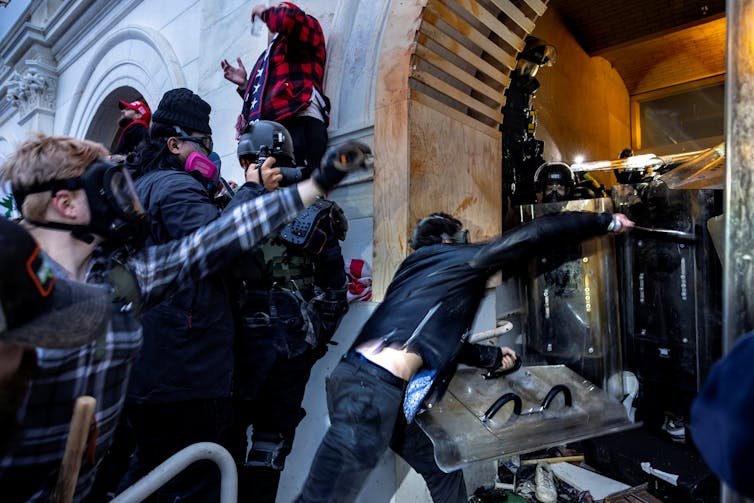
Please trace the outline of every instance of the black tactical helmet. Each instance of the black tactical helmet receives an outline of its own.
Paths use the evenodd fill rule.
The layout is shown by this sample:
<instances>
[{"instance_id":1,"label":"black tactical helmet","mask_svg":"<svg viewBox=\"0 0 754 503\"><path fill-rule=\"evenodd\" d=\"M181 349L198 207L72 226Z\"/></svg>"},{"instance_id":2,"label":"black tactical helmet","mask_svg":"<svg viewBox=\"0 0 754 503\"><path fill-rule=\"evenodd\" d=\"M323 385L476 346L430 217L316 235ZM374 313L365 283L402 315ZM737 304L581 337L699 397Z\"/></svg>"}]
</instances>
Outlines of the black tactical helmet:
<instances>
[{"instance_id":1,"label":"black tactical helmet","mask_svg":"<svg viewBox=\"0 0 754 503\"><path fill-rule=\"evenodd\" d=\"M556 202L570 199L575 183L574 175L571 169L567 164L557 161L543 163L534 174L534 180L537 192L542 193L542 202Z\"/></svg>"},{"instance_id":2,"label":"black tactical helmet","mask_svg":"<svg viewBox=\"0 0 754 503\"><path fill-rule=\"evenodd\" d=\"M547 185L561 185L572 188L575 184L574 174L569 166L562 162L554 161L544 163L536 170L534 177L534 181L539 190L543 188Z\"/></svg>"},{"instance_id":3,"label":"black tactical helmet","mask_svg":"<svg viewBox=\"0 0 754 503\"><path fill-rule=\"evenodd\" d=\"M274 121L260 120L249 125L241 136L237 148L237 155L239 160L243 158L254 161L259 157L266 157L271 156L275 157L277 166L295 166L295 161L292 137L285 127Z\"/></svg>"}]
</instances>

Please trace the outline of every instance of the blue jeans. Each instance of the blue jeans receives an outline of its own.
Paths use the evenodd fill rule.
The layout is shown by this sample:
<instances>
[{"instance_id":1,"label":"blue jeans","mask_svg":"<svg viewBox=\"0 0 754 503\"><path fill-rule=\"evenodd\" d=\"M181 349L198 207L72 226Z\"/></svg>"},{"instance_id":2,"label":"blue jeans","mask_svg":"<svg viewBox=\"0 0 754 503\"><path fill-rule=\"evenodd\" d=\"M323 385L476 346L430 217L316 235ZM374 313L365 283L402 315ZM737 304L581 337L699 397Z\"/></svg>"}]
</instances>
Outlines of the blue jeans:
<instances>
[{"instance_id":1,"label":"blue jeans","mask_svg":"<svg viewBox=\"0 0 754 503\"><path fill-rule=\"evenodd\" d=\"M328 407L331 424L322 441L301 492L296 501L300 503L354 501L370 471L376 466L383 453L389 447L402 457L425 479L435 502L464 503L467 499L462 471L445 473L435 464L433 447L427 436L415 424L407 425L403 418L402 405L405 382L355 353L349 353L335 368L327 382Z\"/></svg>"}]
</instances>

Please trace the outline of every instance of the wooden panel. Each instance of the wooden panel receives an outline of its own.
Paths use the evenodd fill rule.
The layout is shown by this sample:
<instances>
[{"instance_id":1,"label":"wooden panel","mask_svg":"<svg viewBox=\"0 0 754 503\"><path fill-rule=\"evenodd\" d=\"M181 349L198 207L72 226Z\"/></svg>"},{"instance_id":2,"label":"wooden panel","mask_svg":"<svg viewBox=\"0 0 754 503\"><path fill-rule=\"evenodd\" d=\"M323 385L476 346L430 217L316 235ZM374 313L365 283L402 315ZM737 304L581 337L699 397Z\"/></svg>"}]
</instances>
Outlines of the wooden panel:
<instances>
[{"instance_id":1,"label":"wooden panel","mask_svg":"<svg viewBox=\"0 0 754 503\"><path fill-rule=\"evenodd\" d=\"M485 61L453 39L432 25L426 24L422 26L422 32L418 39L420 43L425 44L426 37L428 37L465 60L469 61L472 64L480 71L486 74L493 79L504 84L506 87L510 82L509 77L504 73Z\"/></svg>"},{"instance_id":2,"label":"wooden panel","mask_svg":"<svg viewBox=\"0 0 754 503\"><path fill-rule=\"evenodd\" d=\"M447 7L438 2L431 2L424 14L424 20L437 27L440 19L444 21L462 36L467 38L505 66L511 68L515 63L515 56L508 53L489 39L488 34L479 32L475 27L473 27ZM424 31L424 23L421 30Z\"/></svg>"},{"instance_id":3,"label":"wooden panel","mask_svg":"<svg viewBox=\"0 0 754 503\"><path fill-rule=\"evenodd\" d=\"M373 266L373 300L381 302L385 290L400 263L408 253L409 222L408 209L411 202L407 184L410 178L409 161L408 118L409 100L395 103L378 111L375 116L375 171Z\"/></svg>"},{"instance_id":4,"label":"wooden panel","mask_svg":"<svg viewBox=\"0 0 754 503\"><path fill-rule=\"evenodd\" d=\"M537 0L525 0L525 2L538 16L542 16L545 11L547 7L547 0L543 1Z\"/></svg>"},{"instance_id":5,"label":"wooden panel","mask_svg":"<svg viewBox=\"0 0 754 503\"><path fill-rule=\"evenodd\" d=\"M409 164L408 124L409 96L408 82L414 43L421 23L421 13L428 0L406 0L392 3L390 14L381 37L380 58L376 75L374 146L375 158L374 193L373 281L373 301L383 300L384 292L400 262L405 258L408 235L408 208L410 201L408 196Z\"/></svg>"},{"instance_id":6,"label":"wooden panel","mask_svg":"<svg viewBox=\"0 0 754 503\"><path fill-rule=\"evenodd\" d=\"M489 10L477 0L406 0L390 3L391 12L383 34L376 86L375 131L375 162L373 299L380 302L397 267L409 252L407 241L415 222L432 211L444 211L460 217L468 226L475 241L499 234L502 222L502 201L501 134L498 127L502 119L500 108L504 101L504 91L510 82L508 74L516 64L515 53L523 48L525 34L531 32L537 17L544 12L547 3L540 0L526 0L517 7L507 0L490 0Z\"/></svg>"},{"instance_id":7,"label":"wooden panel","mask_svg":"<svg viewBox=\"0 0 754 503\"><path fill-rule=\"evenodd\" d=\"M472 239L478 241L499 234L501 227L501 139L480 134L477 130L459 122L453 118L417 102L413 102L410 111L410 156L411 172L409 186L409 220L413 225L419 219L434 211L444 211L459 217L467 226L471 232Z\"/></svg>"},{"instance_id":8,"label":"wooden panel","mask_svg":"<svg viewBox=\"0 0 754 503\"><path fill-rule=\"evenodd\" d=\"M422 44L418 44L414 54L424 60L430 63L449 75L467 84L476 91L501 104L504 98L503 90L496 90L485 83L449 62L444 58Z\"/></svg>"},{"instance_id":9,"label":"wooden panel","mask_svg":"<svg viewBox=\"0 0 754 503\"><path fill-rule=\"evenodd\" d=\"M534 29L534 21L530 19L522 12L509 0L490 0L496 6L513 21L527 33L531 33Z\"/></svg>"},{"instance_id":10,"label":"wooden panel","mask_svg":"<svg viewBox=\"0 0 754 503\"><path fill-rule=\"evenodd\" d=\"M428 73L416 70L411 72L411 77L427 85L453 99L467 106L499 123L502 121L502 113L498 109L494 109L458 90L454 87L446 83L440 79Z\"/></svg>"},{"instance_id":11,"label":"wooden panel","mask_svg":"<svg viewBox=\"0 0 754 503\"><path fill-rule=\"evenodd\" d=\"M513 47L518 52L522 51L525 45L523 40L488 11L484 8L475 0L455 0L455 2L480 21L494 33ZM534 23L530 23L532 28Z\"/></svg>"},{"instance_id":12,"label":"wooden panel","mask_svg":"<svg viewBox=\"0 0 754 503\"><path fill-rule=\"evenodd\" d=\"M499 128L487 126L481 122L472 118L467 115L452 108L422 93L412 91L411 96L412 101L418 102L443 114L461 123L497 140L501 139Z\"/></svg>"},{"instance_id":13,"label":"wooden panel","mask_svg":"<svg viewBox=\"0 0 754 503\"><path fill-rule=\"evenodd\" d=\"M428 0L408 0L399 3L393 7L381 38L382 44L380 50L379 63L376 75L377 82L375 92L376 108L398 101L406 100L408 96L408 79L410 68L410 62L417 33L421 23L421 13Z\"/></svg>"}]
</instances>

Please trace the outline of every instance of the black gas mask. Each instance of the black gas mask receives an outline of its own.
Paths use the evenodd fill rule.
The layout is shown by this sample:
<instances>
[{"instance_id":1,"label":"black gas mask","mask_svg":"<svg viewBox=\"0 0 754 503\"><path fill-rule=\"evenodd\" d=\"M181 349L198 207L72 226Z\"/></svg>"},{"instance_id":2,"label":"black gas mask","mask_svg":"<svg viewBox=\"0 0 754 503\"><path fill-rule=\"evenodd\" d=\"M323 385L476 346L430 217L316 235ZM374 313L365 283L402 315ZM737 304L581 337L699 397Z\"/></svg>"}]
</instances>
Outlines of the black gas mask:
<instances>
[{"instance_id":1,"label":"black gas mask","mask_svg":"<svg viewBox=\"0 0 754 503\"><path fill-rule=\"evenodd\" d=\"M541 193L541 203L549 203L567 201L571 199L572 191L575 184L575 178L571 169L567 164L557 161L543 163L536 171L534 175L534 180L537 191Z\"/></svg>"},{"instance_id":2,"label":"black gas mask","mask_svg":"<svg viewBox=\"0 0 754 503\"><path fill-rule=\"evenodd\" d=\"M563 185L558 184L546 185L542 191L542 198L541 202L546 203L561 202L569 200L569 191L567 187Z\"/></svg>"},{"instance_id":3,"label":"black gas mask","mask_svg":"<svg viewBox=\"0 0 754 503\"><path fill-rule=\"evenodd\" d=\"M148 232L146 216L137 194L128 168L122 164L115 164L105 160L99 159L93 162L80 177L52 180L35 184L29 187L13 187L14 196L18 202L18 208L22 210L24 198L30 194L50 191L53 196L60 190L74 190L83 189L86 194L90 211L90 224L70 224L59 222L41 222L29 219L27 221L37 226L62 230L70 230L74 237L87 243L93 242L95 234L102 237L111 245L126 245L137 248L143 244Z\"/></svg>"}]
</instances>

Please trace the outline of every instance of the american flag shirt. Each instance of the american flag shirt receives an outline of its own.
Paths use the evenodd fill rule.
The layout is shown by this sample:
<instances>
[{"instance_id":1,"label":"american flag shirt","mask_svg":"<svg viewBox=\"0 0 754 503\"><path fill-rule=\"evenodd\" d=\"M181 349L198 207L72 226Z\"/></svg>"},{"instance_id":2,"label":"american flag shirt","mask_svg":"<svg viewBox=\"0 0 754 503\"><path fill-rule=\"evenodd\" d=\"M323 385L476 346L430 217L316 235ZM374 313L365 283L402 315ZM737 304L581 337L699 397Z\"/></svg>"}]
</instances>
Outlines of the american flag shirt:
<instances>
[{"instance_id":1,"label":"american flag shirt","mask_svg":"<svg viewBox=\"0 0 754 503\"><path fill-rule=\"evenodd\" d=\"M240 124L242 129L248 124L260 119L279 121L297 114L313 103L321 107L326 126L329 122L329 101L323 94L323 82L326 59L325 38L319 22L312 16L306 14L302 10L285 5L280 5L266 9L261 16L271 32L275 34L268 48L260 55L249 76L245 91L239 90L244 99ZM323 100L318 104L317 95Z\"/></svg>"},{"instance_id":2,"label":"american flag shirt","mask_svg":"<svg viewBox=\"0 0 754 503\"><path fill-rule=\"evenodd\" d=\"M17 416L24 429L14 448L0 459L0 500L6 503L20 501L46 502L51 500L63 455L75 400L82 395L91 395L97 400L95 412L96 434L90 434L90 444L80 470L74 501L83 501L90 492L98 466L111 444L123 405L131 368L142 342L141 327L130 306L113 303L113 314L106 333L98 339L76 349L37 349L39 372L32 381L24 403ZM145 248L130 256L122 258L122 262L134 276L140 290L144 310L226 264L293 219L304 208L295 187L269 193L228 209L221 217L184 238L162 245ZM110 264L114 258L112 254L95 253L87 275L86 282L108 285ZM55 274L67 274L59 265Z\"/></svg>"}]
</instances>

